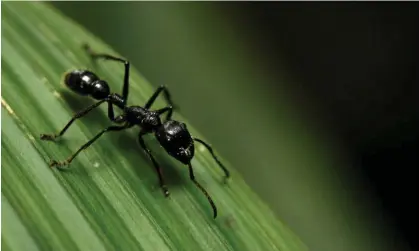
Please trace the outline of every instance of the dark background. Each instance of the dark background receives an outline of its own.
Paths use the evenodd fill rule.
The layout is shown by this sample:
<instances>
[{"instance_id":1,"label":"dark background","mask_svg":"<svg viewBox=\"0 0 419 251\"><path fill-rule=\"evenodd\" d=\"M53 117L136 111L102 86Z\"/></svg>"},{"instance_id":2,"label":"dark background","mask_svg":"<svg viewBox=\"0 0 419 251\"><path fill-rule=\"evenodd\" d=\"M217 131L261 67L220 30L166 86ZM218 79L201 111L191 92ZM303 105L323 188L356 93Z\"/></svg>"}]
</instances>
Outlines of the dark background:
<instances>
[{"instance_id":1,"label":"dark background","mask_svg":"<svg viewBox=\"0 0 419 251\"><path fill-rule=\"evenodd\" d=\"M419 5L415 3L319 3L294 3L274 2L266 3L243 2L239 3L200 3L203 10L207 7L229 25L231 31L241 33L257 59L263 58L265 70L279 79L285 67L287 74L299 79L284 85L293 93L294 102L303 107L308 121L316 121L312 126L327 131L347 156L348 164L343 167L342 173L356 173L366 179L372 195L376 197L388 218L385 223L397 229L396 236L406 238L411 248L418 249L417 236L417 178L416 171L419 166L419 79L418 66ZM57 7L106 41L123 55L132 55L133 40L129 41L135 29L124 26L124 14L118 13L114 5L102 3L68 3L54 2ZM153 84L159 77L157 72L149 69L133 56L133 61ZM260 88L268 89L272 96L281 91L276 81L266 81ZM211 129L206 129L186 108L186 115L207 135L211 136ZM125 28L128 33L120 44L113 31ZM121 20L119 24L108 24L112 18ZM118 11L123 12L130 8L125 5ZM192 8L196 4L182 4ZM231 153L224 149L227 156ZM139 15L139 26L142 19Z\"/></svg>"},{"instance_id":2,"label":"dark background","mask_svg":"<svg viewBox=\"0 0 419 251\"><path fill-rule=\"evenodd\" d=\"M353 160L372 184L384 207L393 217L395 227L404 234L414 248L418 250L418 179L417 170L419 166L419 63L418 59L419 31L419 3L271 3L267 4L241 3L241 11L237 13L238 20L247 20L241 23L258 35L256 39L271 53L271 64L276 65L277 51L285 55L293 70L309 84L294 87L312 99L324 110L331 128L351 155Z\"/></svg>"},{"instance_id":3,"label":"dark background","mask_svg":"<svg viewBox=\"0 0 419 251\"><path fill-rule=\"evenodd\" d=\"M417 170L419 166L419 63L418 59L419 31L419 3L241 3L238 11L236 3L228 6L235 15L236 22L250 30L255 35L254 39L271 55L270 62L273 66L278 64L275 59L285 56L291 68L306 84L293 87L312 100L323 109L331 129L350 154L353 161L371 183L383 206L392 216L395 227L404 234L415 249L418 249L418 203Z\"/></svg>"}]
</instances>

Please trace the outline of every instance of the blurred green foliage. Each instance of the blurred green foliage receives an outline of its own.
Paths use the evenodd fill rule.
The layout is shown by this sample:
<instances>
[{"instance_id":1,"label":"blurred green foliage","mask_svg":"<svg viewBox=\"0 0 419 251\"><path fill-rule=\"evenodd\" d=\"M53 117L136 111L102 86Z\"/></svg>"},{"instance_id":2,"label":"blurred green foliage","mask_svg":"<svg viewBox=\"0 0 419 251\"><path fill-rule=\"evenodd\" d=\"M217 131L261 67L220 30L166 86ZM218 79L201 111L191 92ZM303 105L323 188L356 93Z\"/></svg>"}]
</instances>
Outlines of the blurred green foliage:
<instances>
[{"instance_id":1,"label":"blurred green foliage","mask_svg":"<svg viewBox=\"0 0 419 251\"><path fill-rule=\"evenodd\" d=\"M314 250L348 251L386 250L387 243L380 237L388 230L373 226L377 221L369 202L354 199L350 189L363 189L349 184L353 177L341 171L347 163L339 149L327 133L318 129L321 122L316 119L316 114L308 116L288 87L298 83L298 77L287 72L287 64L272 66L267 64L269 55L263 54L257 44L253 43L245 27L231 21L228 12L223 12L221 7L215 3L135 2L126 3L106 2L53 2L55 6L103 39L133 63L151 83L168 85L184 116L207 137L214 146L236 166L250 184L271 206L284 221Z\"/></svg>"}]
</instances>

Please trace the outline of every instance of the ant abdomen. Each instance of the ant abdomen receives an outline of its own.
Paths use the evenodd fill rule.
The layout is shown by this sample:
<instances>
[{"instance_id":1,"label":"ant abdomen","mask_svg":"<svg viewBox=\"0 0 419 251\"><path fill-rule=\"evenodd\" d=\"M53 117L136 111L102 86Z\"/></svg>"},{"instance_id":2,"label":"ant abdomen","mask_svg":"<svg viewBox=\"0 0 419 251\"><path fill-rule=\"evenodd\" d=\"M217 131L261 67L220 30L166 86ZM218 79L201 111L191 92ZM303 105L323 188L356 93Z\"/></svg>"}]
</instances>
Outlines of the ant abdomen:
<instances>
[{"instance_id":1,"label":"ant abdomen","mask_svg":"<svg viewBox=\"0 0 419 251\"><path fill-rule=\"evenodd\" d=\"M105 98L109 96L110 92L109 86L105 81L100 79L97 75L92 72L85 70L76 70L69 72L65 75L64 84L74 92L80 95L85 96L90 95L95 99L100 100Z\"/></svg>"}]
</instances>

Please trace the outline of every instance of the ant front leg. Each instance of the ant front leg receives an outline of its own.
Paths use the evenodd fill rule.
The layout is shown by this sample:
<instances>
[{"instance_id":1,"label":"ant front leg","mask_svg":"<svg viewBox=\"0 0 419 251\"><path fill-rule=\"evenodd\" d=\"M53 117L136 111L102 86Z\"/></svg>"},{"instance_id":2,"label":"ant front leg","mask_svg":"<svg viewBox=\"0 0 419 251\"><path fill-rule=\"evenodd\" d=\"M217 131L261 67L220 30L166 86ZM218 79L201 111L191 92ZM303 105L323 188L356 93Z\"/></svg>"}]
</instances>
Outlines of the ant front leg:
<instances>
[{"instance_id":1,"label":"ant front leg","mask_svg":"<svg viewBox=\"0 0 419 251\"><path fill-rule=\"evenodd\" d=\"M52 141L59 137L61 137L73 123L76 120L84 116L95 108L109 100L105 99L94 104L75 114L72 118L61 131L57 134L41 134L40 136L41 140L47 140Z\"/></svg>"},{"instance_id":2,"label":"ant front leg","mask_svg":"<svg viewBox=\"0 0 419 251\"><path fill-rule=\"evenodd\" d=\"M88 44L84 44L83 47L91 58L94 60L101 59L115 61L123 63L125 67L124 80L123 86L122 95L124 102L124 106L126 103L128 98L129 90L129 78L130 64L127 60L110 55L109 54L97 53L92 50Z\"/></svg>"},{"instance_id":3,"label":"ant front leg","mask_svg":"<svg viewBox=\"0 0 419 251\"><path fill-rule=\"evenodd\" d=\"M159 179L160 186L165 196L168 197L170 194L164 181L162 170L160 166L159 166L157 162L154 158L151 152L146 145L143 138L141 137L146 134L144 132L140 132L138 139L141 146L153 163L155 169L158 175Z\"/></svg>"},{"instance_id":4,"label":"ant front leg","mask_svg":"<svg viewBox=\"0 0 419 251\"><path fill-rule=\"evenodd\" d=\"M178 109L178 108L172 101L170 93L165 85L161 85L154 93L145 105L145 108L148 109L152 106L154 102L160 93L163 92L166 102L174 109ZM168 114L167 119L170 119L172 114L171 112L169 117L169 115Z\"/></svg>"},{"instance_id":5,"label":"ant front leg","mask_svg":"<svg viewBox=\"0 0 419 251\"><path fill-rule=\"evenodd\" d=\"M214 220L217 216L217 208L211 197L205 189L205 188L202 187L195 178L193 170L191 163L188 163L189 172L190 178L194 183L201 191L206 197L210 204L213 210L213 214Z\"/></svg>"},{"instance_id":6,"label":"ant front leg","mask_svg":"<svg viewBox=\"0 0 419 251\"><path fill-rule=\"evenodd\" d=\"M69 165L72 161L80 152L84 150L92 144L101 136L105 133L107 132L114 131L119 131L132 127L132 125L128 124L127 124L123 126L111 126L103 130L99 133L97 135L82 146L73 154L63 162L58 162L54 160L51 161L50 164L51 167L55 166L60 167L65 165Z\"/></svg>"},{"instance_id":7,"label":"ant front leg","mask_svg":"<svg viewBox=\"0 0 419 251\"><path fill-rule=\"evenodd\" d=\"M230 172L228 170L221 162L217 157L214 152L211 146L207 143L200 139L194 137L193 140L198 142L205 146L207 149L211 154L213 158L224 172L225 173L225 177L227 180L230 176Z\"/></svg>"}]
</instances>

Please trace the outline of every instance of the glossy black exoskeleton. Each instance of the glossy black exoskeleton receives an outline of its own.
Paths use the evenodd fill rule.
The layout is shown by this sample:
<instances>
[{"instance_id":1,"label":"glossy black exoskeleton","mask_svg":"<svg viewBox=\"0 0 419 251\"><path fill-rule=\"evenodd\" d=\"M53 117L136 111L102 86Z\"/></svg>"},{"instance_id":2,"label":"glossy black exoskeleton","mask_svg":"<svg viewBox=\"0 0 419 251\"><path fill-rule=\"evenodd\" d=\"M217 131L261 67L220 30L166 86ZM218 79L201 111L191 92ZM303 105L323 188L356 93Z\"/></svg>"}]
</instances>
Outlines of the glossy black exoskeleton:
<instances>
[{"instance_id":1,"label":"glossy black exoskeleton","mask_svg":"<svg viewBox=\"0 0 419 251\"><path fill-rule=\"evenodd\" d=\"M143 107L141 106L126 106L129 92L129 71L130 65L128 61L106 54L100 54L93 52L87 45L84 47L93 60L100 59L111 60L124 63L125 67L124 81L122 95L115 93L111 93L108 83L98 77L95 73L85 70L75 70L67 73L64 79L65 85L74 92L83 96L90 96L99 101L75 114L62 130L57 134L41 134L41 140L54 140L63 135L74 121L82 117L105 101L108 105L108 116L111 121L123 125L117 126L110 126L103 130L82 146L64 162L51 161L50 166L55 166L59 167L70 164L75 157L94 142L102 135L106 132L124 130L132 127L136 125L141 128L138 138L139 143L153 163L159 178L160 186L165 196L169 196L169 192L165 184L161 168L160 167L143 139L144 134L153 133L160 144L166 151L170 155L182 163L188 166L190 178L194 183L205 195L213 208L214 218L217 216L217 209L211 198L205 189L196 181L191 163L193 157L195 152L194 141L201 143L208 149L214 159L225 173L226 179L230 176L229 172L215 155L211 146L202 140L191 136L185 124L176 120L172 120L173 106L170 93L165 86L160 86ZM153 103L162 91L168 104L168 106L158 110L150 110ZM122 110L122 114L115 117L114 112L114 105ZM162 122L160 116L167 112L167 115L164 122Z\"/></svg>"}]
</instances>

